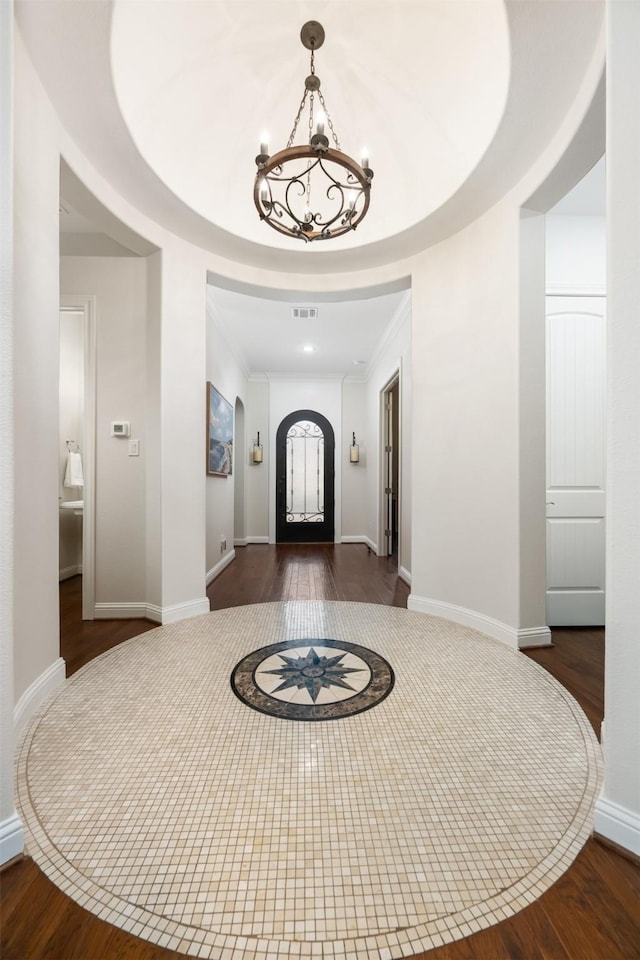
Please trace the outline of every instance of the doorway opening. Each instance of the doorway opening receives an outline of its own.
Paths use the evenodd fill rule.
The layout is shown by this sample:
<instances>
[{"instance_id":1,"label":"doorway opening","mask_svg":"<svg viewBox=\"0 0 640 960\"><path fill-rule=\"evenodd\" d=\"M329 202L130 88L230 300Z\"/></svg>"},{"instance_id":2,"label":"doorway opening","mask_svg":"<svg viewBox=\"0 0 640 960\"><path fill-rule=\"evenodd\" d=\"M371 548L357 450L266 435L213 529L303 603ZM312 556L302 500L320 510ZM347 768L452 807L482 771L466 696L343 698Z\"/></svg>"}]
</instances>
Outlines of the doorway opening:
<instances>
[{"instance_id":1,"label":"doorway opening","mask_svg":"<svg viewBox=\"0 0 640 960\"><path fill-rule=\"evenodd\" d=\"M60 579L76 575L82 575L82 620L93 620L95 615L95 447L96 443L95 406L96 357L95 350L95 302L92 296L63 296L60 305L59 394L60 401L59 438L59 484L58 497L60 506L59 573Z\"/></svg>"},{"instance_id":2,"label":"doorway opening","mask_svg":"<svg viewBox=\"0 0 640 960\"><path fill-rule=\"evenodd\" d=\"M276 541L286 543L306 543L333 542L335 535L335 441L333 428L327 419L316 411L304 409L293 412L282 420L276 433Z\"/></svg>"},{"instance_id":3,"label":"doorway opening","mask_svg":"<svg viewBox=\"0 0 640 960\"><path fill-rule=\"evenodd\" d=\"M245 433L245 409L242 400L237 396L235 403L233 450L234 513L234 546L246 546L245 474L247 461Z\"/></svg>"},{"instance_id":4,"label":"doorway opening","mask_svg":"<svg viewBox=\"0 0 640 960\"><path fill-rule=\"evenodd\" d=\"M381 395L382 409L382 494L381 503L382 525L382 555L390 557L397 567L399 554L401 505L400 498L400 378L398 370L384 388Z\"/></svg>"}]
</instances>

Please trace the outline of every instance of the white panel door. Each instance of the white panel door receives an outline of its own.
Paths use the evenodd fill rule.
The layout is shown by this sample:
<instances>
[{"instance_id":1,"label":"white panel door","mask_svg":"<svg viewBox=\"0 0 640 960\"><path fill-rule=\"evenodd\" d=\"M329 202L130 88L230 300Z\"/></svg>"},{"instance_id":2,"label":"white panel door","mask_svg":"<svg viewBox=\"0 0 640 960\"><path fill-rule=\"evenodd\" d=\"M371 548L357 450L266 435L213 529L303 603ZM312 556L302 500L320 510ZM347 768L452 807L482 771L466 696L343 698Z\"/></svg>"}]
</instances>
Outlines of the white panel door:
<instances>
[{"instance_id":1,"label":"white panel door","mask_svg":"<svg viewBox=\"0 0 640 960\"><path fill-rule=\"evenodd\" d=\"M546 516L547 592L546 596L547 624L551 626L604 625L605 604L605 297L586 297L548 296L547 301L547 511Z\"/></svg>"}]
</instances>

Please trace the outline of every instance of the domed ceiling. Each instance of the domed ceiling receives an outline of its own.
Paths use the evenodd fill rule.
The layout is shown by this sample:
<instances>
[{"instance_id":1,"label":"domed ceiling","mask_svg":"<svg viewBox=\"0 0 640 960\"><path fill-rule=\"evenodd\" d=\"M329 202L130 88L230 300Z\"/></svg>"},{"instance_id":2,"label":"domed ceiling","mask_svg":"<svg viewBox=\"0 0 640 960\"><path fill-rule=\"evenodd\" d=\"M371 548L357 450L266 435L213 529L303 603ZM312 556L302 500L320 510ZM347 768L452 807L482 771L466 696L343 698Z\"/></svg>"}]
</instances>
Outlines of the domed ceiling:
<instances>
[{"instance_id":1,"label":"domed ceiling","mask_svg":"<svg viewBox=\"0 0 640 960\"><path fill-rule=\"evenodd\" d=\"M167 2L116 0L112 15L111 56L115 93L125 122L142 157L176 196L208 221L245 240L289 250L294 242L261 223L253 202L254 159L267 131L272 153L285 147L309 72L309 54L300 41L300 28L306 20L319 19L327 32L324 44L315 56L315 68L343 150L359 160L365 147L375 172L369 214L358 229L330 242L333 250L384 240L424 220L460 188L489 146L503 114L509 86L509 34L502 0L434 0L418 2L242 2L238 0L185 4ZM308 129L301 122L295 143L308 143Z\"/></svg>"},{"instance_id":2,"label":"domed ceiling","mask_svg":"<svg viewBox=\"0 0 640 960\"><path fill-rule=\"evenodd\" d=\"M555 139L574 136L577 122L601 96L594 94L604 63L603 0L282 0L90 0L16 0L17 21L29 54L67 135L63 160L130 229L161 246L153 223L231 263L290 274L325 274L368 270L404 261L469 224L525 178ZM300 27L310 18L322 22L327 38L316 54L316 70L343 149L358 159L366 146L374 173L369 213L356 231L323 244L284 238L260 221L252 199L256 157L264 132L268 133L271 153L286 146L309 70L309 55L300 42ZM584 152L593 154L578 175L584 174L603 152L595 140Z\"/></svg>"}]
</instances>

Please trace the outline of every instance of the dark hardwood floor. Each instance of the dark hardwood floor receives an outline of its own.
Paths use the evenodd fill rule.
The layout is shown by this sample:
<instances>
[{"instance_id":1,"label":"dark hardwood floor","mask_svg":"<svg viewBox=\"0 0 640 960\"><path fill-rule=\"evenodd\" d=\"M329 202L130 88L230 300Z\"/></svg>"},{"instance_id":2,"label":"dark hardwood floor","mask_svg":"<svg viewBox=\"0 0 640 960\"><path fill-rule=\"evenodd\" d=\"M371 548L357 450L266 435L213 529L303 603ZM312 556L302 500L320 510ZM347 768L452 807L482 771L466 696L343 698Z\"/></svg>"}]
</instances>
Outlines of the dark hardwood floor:
<instances>
[{"instance_id":1,"label":"dark hardwood floor","mask_svg":"<svg viewBox=\"0 0 640 960\"><path fill-rule=\"evenodd\" d=\"M429 960L640 960L640 868L593 838L587 843L571 868L535 903L508 920L475 935L422 955ZM280 600L345 600L370 602L405 607L409 591L387 559L377 558L363 546L277 546L256 545L236 550L236 559L207 590L213 609L242 604ZM28 857L1 872L0 957L6 960L167 960L181 956L122 932L86 912L58 890ZM526 653L563 683L581 705L598 733L603 713L604 631L597 629L553 630L554 646ZM74 578L61 584L61 656L66 660L68 676L97 655L123 641L156 626L147 620L82 622L80 618L81 580Z\"/></svg>"}]
</instances>

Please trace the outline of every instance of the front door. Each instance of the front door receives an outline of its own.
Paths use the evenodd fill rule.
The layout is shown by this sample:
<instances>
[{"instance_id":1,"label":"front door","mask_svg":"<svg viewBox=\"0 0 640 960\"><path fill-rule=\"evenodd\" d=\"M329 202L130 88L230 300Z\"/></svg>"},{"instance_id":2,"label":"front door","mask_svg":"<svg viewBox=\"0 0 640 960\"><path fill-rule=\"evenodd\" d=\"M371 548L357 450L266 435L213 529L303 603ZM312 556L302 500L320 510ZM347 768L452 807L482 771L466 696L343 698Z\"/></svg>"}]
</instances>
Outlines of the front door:
<instances>
[{"instance_id":1,"label":"front door","mask_svg":"<svg viewBox=\"0 0 640 960\"><path fill-rule=\"evenodd\" d=\"M311 410L298 410L285 417L278 428L276 439L276 542L334 542L334 433L330 423L323 415Z\"/></svg>"},{"instance_id":2,"label":"front door","mask_svg":"<svg viewBox=\"0 0 640 960\"><path fill-rule=\"evenodd\" d=\"M548 296L547 301L547 595L547 624L551 626L604 625L605 606L605 297Z\"/></svg>"}]
</instances>

